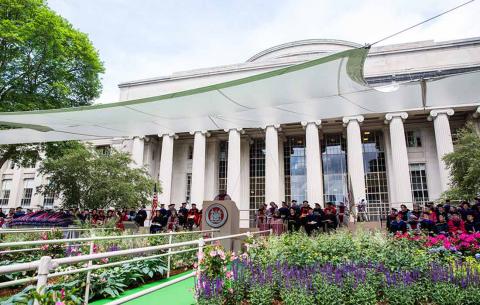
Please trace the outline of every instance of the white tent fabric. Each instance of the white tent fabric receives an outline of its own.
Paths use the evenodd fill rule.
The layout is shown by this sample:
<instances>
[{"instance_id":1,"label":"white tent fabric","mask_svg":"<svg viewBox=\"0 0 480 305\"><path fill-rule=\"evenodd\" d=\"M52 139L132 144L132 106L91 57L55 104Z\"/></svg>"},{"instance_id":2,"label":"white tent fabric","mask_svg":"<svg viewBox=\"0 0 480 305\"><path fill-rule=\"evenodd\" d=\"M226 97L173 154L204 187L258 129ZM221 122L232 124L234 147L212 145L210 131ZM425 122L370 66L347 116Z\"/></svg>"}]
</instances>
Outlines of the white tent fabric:
<instances>
[{"instance_id":1,"label":"white tent fabric","mask_svg":"<svg viewBox=\"0 0 480 305\"><path fill-rule=\"evenodd\" d=\"M390 93L380 92L366 85L363 79L363 64L368 52L367 48L359 48L338 53L304 63L249 77L228 82L180 92L137 100L75 108L25 112L0 113L0 124L16 128L0 131L0 144L32 143L71 140L89 140L107 138L185 132L204 130L218 130L230 128L254 128L272 124L278 124L332 118L362 114L370 114L438 107L473 104L480 102L480 72L463 74L426 82L427 93L425 106L422 97L422 90L420 82L403 83L398 90Z\"/></svg>"}]
</instances>

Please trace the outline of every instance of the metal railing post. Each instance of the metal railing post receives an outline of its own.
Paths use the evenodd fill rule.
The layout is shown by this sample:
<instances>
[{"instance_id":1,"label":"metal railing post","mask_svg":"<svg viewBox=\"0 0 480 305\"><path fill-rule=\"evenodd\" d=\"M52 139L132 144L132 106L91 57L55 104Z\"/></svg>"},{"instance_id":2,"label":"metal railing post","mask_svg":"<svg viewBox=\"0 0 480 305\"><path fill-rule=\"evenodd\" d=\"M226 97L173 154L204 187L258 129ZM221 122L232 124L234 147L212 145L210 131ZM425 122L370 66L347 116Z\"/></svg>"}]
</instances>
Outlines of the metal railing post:
<instances>
[{"instance_id":1,"label":"metal railing post","mask_svg":"<svg viewBox=\"0 0 480 305\"><path fill-rule=\"evenodd\" d=\"M36 289L39 294L43 294L45 291L48 279L48 275L50 270L51 262L52 258L48 256L44 256L40 259L37 271L38 275L37 276L37 284ZM39 304L38 300L34 300L34 305L39 305Z\"/></svg>"},{"instance_id":2,"label":"metal railing post","mask_svg":"<svg viewBox=\"0 0 480 305\"><path fill-rule=\"evenodd\" d=\"M273 228L270 228L269 231L269 235L272 236L273 234Z\"/></svg>"},{"instance_id":3,"label":"metal railing post","mask_svg":"<svg viewBox=\"0 0 480 305\"><path fill-rule=\"evenodd\" d=\"M171 257L170 252L171 254L171 248L168 248L168 253L169 253L168 257L167 268L167 278L171 277L170 276L171 266ZM171 245L172 244L172 240L173 234L170 234L169 237L169 243L167 244Z\"/></svg>"},{"instance_id":4,"label":"metal railing post","mask_svg":"<svg viewBox=\"0 0 480 305\"><path fill-rule=\"evenodd\" d=\"M88 270L86 278L85 290L84 299L84 305L88 305L89 301L89 296L91 280L91 270ZM94 253L94 241L91 241L90 244L90 248L89 253L90 255ZM92 260L89 260L88 263L88 267L91 267L92 265Z\"/></svg>"},{"instance_id":5,"label":"metal railing post","mask_svg":"<svg viewBox=\"0 0 480 305\"><path fill-rule=\"evenodd\" d=\"M203 249L205 245L205 240L202 238L201 237L198 241L198 251L197 260L198 258L197 267L197 276L201 275L200 274L201 267L200 266L201 262L200 261L200 257L203 256Z\"/></svg>"}]
</instances>

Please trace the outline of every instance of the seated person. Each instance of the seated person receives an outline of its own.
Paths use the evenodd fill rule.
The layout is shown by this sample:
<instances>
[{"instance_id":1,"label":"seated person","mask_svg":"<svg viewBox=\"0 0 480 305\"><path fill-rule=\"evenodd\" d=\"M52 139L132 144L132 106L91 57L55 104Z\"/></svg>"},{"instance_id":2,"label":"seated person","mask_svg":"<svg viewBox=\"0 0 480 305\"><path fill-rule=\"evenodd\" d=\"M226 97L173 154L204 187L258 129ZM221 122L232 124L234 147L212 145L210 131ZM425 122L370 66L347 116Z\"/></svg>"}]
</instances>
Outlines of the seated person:
<instances>
[{"instance_id":1,"label":"seated person","mask_svg":"<svg viewBox=\"0 0 480 305\"><path fill-rule=\"evenodd\" d=\"M459 214L455 212L453 213L452 213L449 222L448 220L449 233L454 235L459 234L465 233L466 232L465 230L464 221L461 219Z\"/></svg>"},{"instance_id":2,"label":"seated person","mask_svg":"<svg viewBox=\"0 0 480 305\"><path fill-rule=\"evenodd\" d=\"M436 232L436 230L435 223L430 219L430 215L432 215L428 212L423 212L419 222L419 227L424 233L428 234L432 234Z\"/></svg>"},{"instance_id":3,"label":"seated person","mask_svg":"<svg viewBox=\"0 0 480 305\"><path fill-rule=\"evenodd\" d=\"M308 214L306 217L305 229L307 234L310 235L311 235L312 231L317 230L319 225L318 220L318 216L314 214L314 213L313 209L309 209Z\"/></svg>"},{"instance_id":4,"label":"seated person","mask_svg":"<svg viewBox=\"0 0 480 305\"><path fill-rule=\"evenodd\" d=\"M282 202L282 207L279 208L280 217L284 220L286 220L288 217L289 213L289 209L286 203L287 202Z\"/></svg>"},{"instance_id":5,"label":"seated person","mask_svg":"<svg viewBox=\"0 0 480 305\"><path fill-rule=\"evenodd\" d=\"M289 211L289 214L287 218L288 228L288 230L289 232L298 231L300 227L300 221L297 215L296 210L295 208L291 207Z\"/></svg>"},{"instance_id":6,"label":"seated person","mask_svg":"<svg viewBox=\"0 0 480 305\"><path fill-rule=\"evenodd\" d=\"M472 233L479 232L480 230L480 223L476 222L475 222L473 213L468 213L466 216L466 220L464 225L465 227L466 232L471 234Z\"/></svg>"},{"instance_id":7,"label":"seated person","mask_svg":"<svg viewBox=\"0 0 480 305\"><path fill-rule=\"evenodd\" d=\"M335 230L337 226L337 219L336 214L333 214L332 209L326 208L324 211L325 214L323 219L322 222L325 223L328 230L332 229Z\"/></svg>"},{"instance_id":8,"label":"seated person","mask_svg":"<svg viewBox=\"0 0 480 305\"><path fill-rule=\"evenodd\" d=\"M438 218L438 222L435 224L436 230L435 229L436 234L439 234L448 235L449 230L447 221L444 214L439 214Z\"/></svg>"},{"instance_id":9,"label":"seated person","mask_svg":"<svg viewBox=\"0 0 480 305\"><path fill-rule=\"evenodd\" d=\"M407 224L407 229L412 231L416 231L420 229L419 226L419 224L418 217L411 213Z\"/></svg>"},{"instance_id":10,"label":"seated person","mask_svg":"<svg viewBox=\"0 0 480 305\"><path fill-rule=\"evenodd\" d=\"M178 227L179 221L177 213L175 209L174 209L170 211L172 212L171 213L168 219L167 226L167 231L177 231Z\"/></svg>"},{"instance_id":11,"label":"seated person","mask_svg":"<svg viewBox=\"0 0 480 305\"><path fill-rule=\"evenodd\" d=\"M391 233L398 233L396 232L405 233L407 230L407 225L405 221L403 219L403 215L400 213L399 212L396 216L395 220L394 220L390 223L390 227L389 229Z\"/></svg>"}]
</instances>

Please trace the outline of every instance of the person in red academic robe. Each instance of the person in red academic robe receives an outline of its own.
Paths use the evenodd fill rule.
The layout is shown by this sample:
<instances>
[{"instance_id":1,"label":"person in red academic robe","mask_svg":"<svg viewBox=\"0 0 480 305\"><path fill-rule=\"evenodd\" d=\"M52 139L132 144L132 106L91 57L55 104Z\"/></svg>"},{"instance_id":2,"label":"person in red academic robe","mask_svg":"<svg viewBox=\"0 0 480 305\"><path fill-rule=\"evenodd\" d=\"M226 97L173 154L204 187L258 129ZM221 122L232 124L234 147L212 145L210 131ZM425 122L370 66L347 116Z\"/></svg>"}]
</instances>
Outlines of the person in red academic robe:
<instances>
[{"instance_id":1,"label":"person in red academic robe","mask_svg":"<svg viewBox=\"0 0 480 305\"><path fill-rule=\"evenodd\" d=\"M192 203L192 208L188 211L187 216L187 228L190 230L192 230L194 225L198 226L199 225L198 220L200 214L198 209L197 208L195 203Z\"/></svg>"}]
</instances>

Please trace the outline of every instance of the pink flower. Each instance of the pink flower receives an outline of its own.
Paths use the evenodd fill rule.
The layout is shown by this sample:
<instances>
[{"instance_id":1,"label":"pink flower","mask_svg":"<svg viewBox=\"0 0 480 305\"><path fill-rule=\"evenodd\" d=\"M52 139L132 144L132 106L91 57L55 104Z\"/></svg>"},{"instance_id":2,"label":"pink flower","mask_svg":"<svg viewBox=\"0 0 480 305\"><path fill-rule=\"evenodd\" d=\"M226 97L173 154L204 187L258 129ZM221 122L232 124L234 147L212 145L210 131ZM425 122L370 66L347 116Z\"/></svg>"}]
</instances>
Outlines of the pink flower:
<instances>
[{"instance_id":1,"label":"pink flower","mask_svg":"<svg viewBox=\"0 0 480 305\"><path fill-rule=\"evenodd\" d=\"M204 258L204 253L202 252L198 252L198 253L197 257L199 261L202 261Z\"/></svg>"},{"instance_id":2,"label":"pink flower","mask_svg":"<svg viewBox=\"0 0 480 305\"><path fill-rule=\"evenodd\" d=\"M62 301L58 301L54 304L57 305L64 305L66 304Z\"/></svg>"},{"instance_id":3,"label":"pink flower","mask_svg":"<svg viewBox=\"0 0 480 305\"><path fill-rule=\"evenodd\" d=\"M215 257L217 255L217 251L214 250L210 252L210 256L213 257Z\"/></svg>"},{"instance_id":4,"label":"pink flower","mask_svg":"<svg viewBox=\"0 0 480 305\"><path fill-rule=\"evenodd\" d=\"M453 245L449 242L451 241L445 240L444 239L443 245L446 249L450 249L452 246Z\"/></svg>"},{"instance_id":5,"label":"pink flower","mask_svg":"<svg viewBox=\"0 0 480 305\"><path fill-rule=\"evenodd\" d=\"M227 279L231 279L233 276L233 272L232 271L228 271L227 273L226 271L226 277Z\"/></svg>"},{"instance_id":6,"label":"pink flower","mask_svg":"<svg viewBox=\"0 0 480 305\"><path fill-rule=\"evenodd\" d=\"M196 263L194 263L193 267L196 268L198 267L198 264Z\"/></svg>"},{"instance_id":7,"label":"pink flower","mask_svg":"<svg viewBox=\"0 0 480 305\"><path fill-rule=\"evenodd\" d=\"M106 263L110 262L109 261L109 259L107 258L103 258L102 257L101 262Z\"/></svg>"},{"instance_id":8,"label":"pink flower","mask_svg":"<svg viewBox=\"0 0 480 305\"><path fill-rule=\"evenodd\" d=\"M65 297L65 290L63 289L61 289L61 298L64 299Z\"/></svg>"},{"instance_id":9,"label":"pink flower","mask_svg":"<svg viewBox=\"0 0 480 305\"><path fill-rule=\"evenodd\" d=\"M221 258L223 260L225 260L226 257L224 251L220 250L218 250L217 253Z\"/></svg>"}]
</instances>

